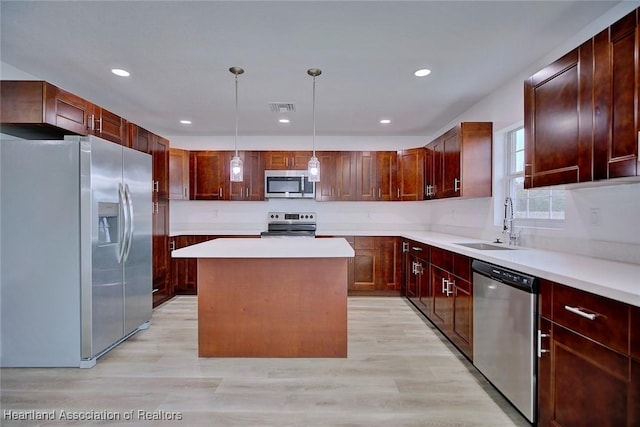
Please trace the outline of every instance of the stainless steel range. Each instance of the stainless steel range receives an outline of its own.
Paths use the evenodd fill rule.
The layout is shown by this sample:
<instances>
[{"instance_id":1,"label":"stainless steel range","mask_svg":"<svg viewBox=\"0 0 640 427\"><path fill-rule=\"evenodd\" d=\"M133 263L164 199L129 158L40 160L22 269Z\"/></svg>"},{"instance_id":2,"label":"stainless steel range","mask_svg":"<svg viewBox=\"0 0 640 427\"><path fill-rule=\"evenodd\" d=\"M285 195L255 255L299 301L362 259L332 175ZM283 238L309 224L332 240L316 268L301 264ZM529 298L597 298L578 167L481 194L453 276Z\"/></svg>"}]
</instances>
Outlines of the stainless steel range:
<instances>
[{"instance_id":1,"label":"stainless steel range","mask_svg":"<svg viewBox=\"0 0 640 427\"><path fill-rule=\"evenodd\" d=\"M268 212L268 230L261 233L261 237L315 237L317 216L315 212Z\"/></svg>"}]
</instances>

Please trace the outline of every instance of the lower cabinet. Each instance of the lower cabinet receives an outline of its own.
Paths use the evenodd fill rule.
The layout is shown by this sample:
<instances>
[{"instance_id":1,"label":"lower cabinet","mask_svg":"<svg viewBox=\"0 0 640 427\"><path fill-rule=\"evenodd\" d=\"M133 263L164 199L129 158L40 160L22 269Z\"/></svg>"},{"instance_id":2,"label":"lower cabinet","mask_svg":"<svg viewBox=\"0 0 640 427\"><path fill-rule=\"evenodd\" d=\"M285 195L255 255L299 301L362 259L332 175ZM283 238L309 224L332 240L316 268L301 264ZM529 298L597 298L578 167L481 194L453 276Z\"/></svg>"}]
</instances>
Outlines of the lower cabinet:
<instances>
[{"instance_id":1,"label":"lower cabinet","mask_svg":"<svg viewBox=\"0 0 640 427\"><path fill-rule=\"evenodd\" d=\"M197 258L171 258L171 284L174 294L181 295L197 295ZM172 250L183 248L195 244L211 240L215 236L203 235L184 235L172 237Z\"/></svg>"},{"instance_id":2,"label":"lower cabinet","mask_svg":"<svg viewBox=\"0 0 640 427\"><path fill-rule=\"evenodd\" d=\"M629 355L629 324L629 315L633 308L625 304L541 279L540 350L538 356L538 426L599 426L638 426L640 409L639 362ZM624 339L611 338L612 331L622 332Z\"/></svg>"},{"instance_id":3,"label":"lower cabinet","mask_svg":"<svg viewBox=\"0 0 640 427\"><path fill-rule=\"evenodd\" d=\"M345 238L353 248L355 253L354 258L349 260L348 267L348 295L353 296L395 296L402 296L403 280L401 241L398 237L376 236L338 236Z\"/></svg>"},{"instance_id":4,"label":"lower cabinet","mask_svg":"<svg viewBox=\"0 0 640 427\"><path fill-rule=\"evenodd\" d=\"M447 336L470 360L473 356L473 308L471 274L471 261L469 257L406 239L404 247L406 260L405 264L406 274L405 294L409 300Z\"/></svg>"}]
</instances>

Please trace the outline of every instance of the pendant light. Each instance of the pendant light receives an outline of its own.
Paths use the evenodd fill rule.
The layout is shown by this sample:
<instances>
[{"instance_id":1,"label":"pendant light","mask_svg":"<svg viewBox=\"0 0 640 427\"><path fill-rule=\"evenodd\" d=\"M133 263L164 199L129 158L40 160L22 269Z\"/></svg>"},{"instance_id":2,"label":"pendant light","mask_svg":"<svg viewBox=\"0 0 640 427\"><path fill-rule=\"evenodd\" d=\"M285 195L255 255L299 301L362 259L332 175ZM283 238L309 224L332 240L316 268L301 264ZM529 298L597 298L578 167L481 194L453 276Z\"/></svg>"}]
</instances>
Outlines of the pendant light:
<instances>
[{"instance_id":1,"label":"pendant light","mask_svg":"<svg viewBox=\"0 0 640 427\"><path fill-rule=\"evenodd\" d=\"M237 144L238 132L238 76L244 73L243 69L239 67L232 67L228 70L235 75L235 138L234 140L235 154L231 160L230 165L230 182L242 182L244 173L243 172L243 163L238 154Z\"/></svg>"},{"instance_id":2,"label":"pendant light","mask_svg":"<svg viewBox=\"0 0 640 427\"><path fill-rule=\"evenodd\" d=\"M313 116L313 153L311 158L308 163L308 176L309 182L320 182L320 162L316 156L315 149L315 136L316 132L315 117L315 95L316 77L321 74L321 70L316 68L312 68L306 71L313 79L313 108L312 112Z\"/></svg>"}]
</instances>

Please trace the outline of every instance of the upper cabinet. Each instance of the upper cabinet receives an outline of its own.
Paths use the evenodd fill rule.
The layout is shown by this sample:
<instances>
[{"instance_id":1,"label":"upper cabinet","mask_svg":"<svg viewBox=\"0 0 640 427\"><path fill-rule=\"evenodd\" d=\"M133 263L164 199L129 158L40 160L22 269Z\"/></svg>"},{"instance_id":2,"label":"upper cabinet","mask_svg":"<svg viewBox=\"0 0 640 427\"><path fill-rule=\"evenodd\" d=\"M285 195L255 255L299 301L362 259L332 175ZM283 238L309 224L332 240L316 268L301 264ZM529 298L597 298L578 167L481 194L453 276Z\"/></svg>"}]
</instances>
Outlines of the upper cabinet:
<instances>
[{"instance_id":1,"label":"upper cabinet","mask_svg":"<svg viewBox=\"0 0 640 427\"><path fill-rule=\"evenodd\" d=\"M243 181L239 182L229 182L229 199L243 201L259 201L264 200L264 157L262 152L258 151L239 151L239 156L243 162ZM231 152L226 162L229 163L233 154Z\"/></svg>"},{"instance_id":2,"label":"upper cabinet","mask_svg":"<svg viewBox=\"0 0 640 427\"><path fill-rule=\"evenodd\" d=\"M127 146L127 125L124 119L82 98L43 81L18 81L2 80L0 90L2 94L1 109L2 132L29 139L57 139L69 134L84 135L94 135Z\"/></svg>"},{"instance_id":3,"label":"upper cabinet","mask_svg":"<svg viewBox=\"0 0 640 427\"><path fill-rule=\"evenodd\" d=\"M264 153L265 157L265 169L270 170L307 170L308 162L312 155L312 151L268 151Z\"/></svg>"},{"instance_id":4,"label":"upper cabinet","mask_svg":"<svg viewBox=\"0 0 640 427\"><path fill-rule=\"evenodd\" d=\"M493 127L491 122L463 122L429 143L426 147L424 161L425 176L424 195L425 199L457 197L489 197L492 193L492 153Z\"/></svg>"},{"instance_id":5,"label":"upper cabinet","mask_svg":"<svg viewBox=\"0 0 640 427\"><path fill-rule=\"evenodd\" d=\"M390 201L397 200L397 190L398 186L397 173L397 151L358 151L356 155L356 200L365 201Z\"/></svg>"},{"instance_id":6,"label":"upper cabinet","mask_svg":"<svg viewBox=\"0 0 640 427\"><path fill-rule=\"evenodd\" d=\"M2 132L25 138L60 138L67 134L88 135L90 126L89 120L93 111L93 105L81 98L43 81L12 81L2 80L1 85L1 108Z\"/></svg>"},{"instance_id":7,"label":"upper cabinet","mask_svg":"<svg viewBox=\"0 0 640 427\"><path fill-rule=\"evenodd\" d=\"M169 155L169 199L174 200L189 200L189 152L186 150L170 148Z\"/></svg>"},{"instance_id":8,"label":"upper cabinet","mask_svg":"<svg viewBox=\"0 0 640 427\"><path fill-rule=\"evenodd\" d=\"M424 190L424 167L425 149L421 147L405 150L398 151L397 156L398 183L397 192L397 200L406 201L419 200L423 200Z\"/></svg>"},{"instance_id":9,"label":"upper cabinet","mask_svg":"<svg viewBox=\"0 0 640 427\"><path fill-rule=\"evenodd\" d=\"M189 167L190 177L189 185L190 199L195 200L229 200L229 194L226 185L229 179L229 162L231 154L226 151L191 151Z\"/></svg>"},{"instance_id":10,"label":"upper cabinet","mask_svg":"<svg viewBox=\"0 0 640 427\"><path fill-rule=\"evenodd\" d=\"M640 39L637 9L580 46L538 72L525 81L524 89L525 107L525 188L529 188L560 184L578 183L615 178L639 176L638 149L640 142L640 78L638 58L640 54Z\"/></svg>"},{"instance_id":11,"label":"upper cabinet","mask_svg":"<svg viewBox=\"0 0 640 427\"><path fill-rule=\"evenodd\" d=\"M356 152L348 151L323 151L317 153L321 167L321 177L320 182L316 184L316 200L323 201L341 201L356 200L357 157Z\"/></svg>"}]
</instances>

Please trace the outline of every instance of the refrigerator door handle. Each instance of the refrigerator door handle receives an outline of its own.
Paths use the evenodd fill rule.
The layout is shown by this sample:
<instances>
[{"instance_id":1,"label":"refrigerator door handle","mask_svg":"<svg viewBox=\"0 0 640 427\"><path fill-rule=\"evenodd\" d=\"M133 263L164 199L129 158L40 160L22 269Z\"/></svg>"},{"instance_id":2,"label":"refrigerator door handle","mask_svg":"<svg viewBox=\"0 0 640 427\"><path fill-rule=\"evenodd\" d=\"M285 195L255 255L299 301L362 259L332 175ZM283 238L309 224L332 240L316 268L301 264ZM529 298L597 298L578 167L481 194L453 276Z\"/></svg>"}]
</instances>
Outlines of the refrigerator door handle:
<instances>
[{"instance_id":1,"label":"refrigerator door handle","mask_svg":"<svg viewBox=\"0 0 640 427\"><path fill-rule=\"evenodd\" d=\"M133 203L131 194L128 184L124 184L126 204L129 211L129 223L127 240L126 249L124 255L124 261L127 261L128 259L132 244L134 231L134 214Z\"/></svg>"},{"instance_id":2,"label":"refrigerator door handle","mask_svg":"<svg viewBox=\"0 0 640 427\"><path fill-rule=\"evenodd\" d=\"M120 248L118 254L118 263L122 263L123 261L126 248L127 235L127 231L129 219L128 220L129 212L127 207L125 191L122 184L119 184L118 191L120 207L122 214L122 220L119 226L120 230L119 235Z\"/></svg>"}]
</instances>

